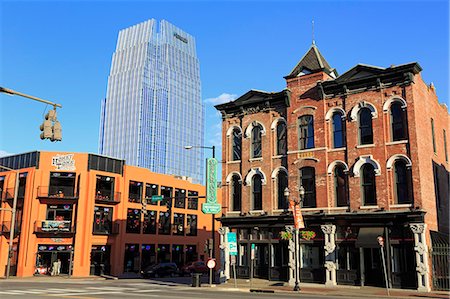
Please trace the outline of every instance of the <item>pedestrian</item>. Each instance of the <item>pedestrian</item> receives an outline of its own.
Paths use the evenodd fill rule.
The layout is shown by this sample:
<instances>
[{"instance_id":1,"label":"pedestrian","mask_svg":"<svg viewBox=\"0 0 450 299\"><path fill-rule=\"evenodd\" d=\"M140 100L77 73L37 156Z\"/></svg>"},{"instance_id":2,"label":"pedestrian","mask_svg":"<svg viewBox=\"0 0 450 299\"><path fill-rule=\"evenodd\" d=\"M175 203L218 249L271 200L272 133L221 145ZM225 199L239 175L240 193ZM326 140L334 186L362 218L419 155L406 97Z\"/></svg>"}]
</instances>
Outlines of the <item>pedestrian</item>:
<instances>
[{"instance_id":1,"label":"pedestrian","mask_svg":"<svg viewBox=\"0 0 450 299\"><path fill-rule=\"evenodd\" d=\"M56 259L52 264L51 276L55 276L57 271L58 263L58 262Z\"/></svg>"},{"instance_id":2,"label":"pedestrian","mask_svg":"<svg viewBox=\"0 0 450 299\"><path fill-rule=\"evenodd\" d=\"M61 261L58 257L57 262L57 264L56 275L60 275L61 265Z\"/></svg>"}]
</instances>

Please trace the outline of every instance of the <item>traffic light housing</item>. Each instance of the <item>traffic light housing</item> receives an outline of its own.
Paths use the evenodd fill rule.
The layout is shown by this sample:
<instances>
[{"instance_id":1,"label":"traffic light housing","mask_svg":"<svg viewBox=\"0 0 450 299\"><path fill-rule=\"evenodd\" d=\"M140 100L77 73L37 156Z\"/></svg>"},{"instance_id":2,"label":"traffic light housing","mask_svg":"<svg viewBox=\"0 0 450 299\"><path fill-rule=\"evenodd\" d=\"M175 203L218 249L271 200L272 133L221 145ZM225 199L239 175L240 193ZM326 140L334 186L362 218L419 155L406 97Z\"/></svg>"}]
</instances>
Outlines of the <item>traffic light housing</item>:
<instances>
[{"instance_id":1,"label":"traffic light housing","mask_svg":"<svg viewBox=\"0 0 450 299\"><path fill-rule=\"evenodd\" d=\"M41 139L50 139L52 142L57 141L62 141L62 127L56 116L56 109L53 109L48 111L43 122L40 126L40 130L43 132L39 135Z\"/></svg>"},{"instance_id":2,"label":"traffic light housing","mask_svg":"<svg viewBox=\"0 0 450 299\"><path fill-rule=\"evenodd\" d=\"M148 211L147 210L147 199L145 198L143 198L141 202L142 205L141 210L144 215L146 215Z\"/></svg>"}]
</instances>

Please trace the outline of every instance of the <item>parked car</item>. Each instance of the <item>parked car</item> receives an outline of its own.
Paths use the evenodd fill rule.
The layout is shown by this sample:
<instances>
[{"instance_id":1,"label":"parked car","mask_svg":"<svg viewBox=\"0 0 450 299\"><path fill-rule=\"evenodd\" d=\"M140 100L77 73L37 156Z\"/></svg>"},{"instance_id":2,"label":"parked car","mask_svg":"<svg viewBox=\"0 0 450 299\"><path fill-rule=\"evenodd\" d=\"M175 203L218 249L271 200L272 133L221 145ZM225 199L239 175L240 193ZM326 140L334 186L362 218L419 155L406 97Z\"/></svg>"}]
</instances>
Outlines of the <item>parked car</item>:
<instances>
[{"instance_id":1,"label":"parked car","mask_svg":"<svg viewBox=\"0 0 450 299\"><path fill-rule=\"evenodd\" d=\"M186 265L181 268L181 271L183 275L187 275L193 273L200 273L205 274L209 272L209 268L207 266L205 262L201 261L195 261L197 262L193 262Z\"/></svg>"},{"instance_id":2,"label":"parked car","mask_svg":"<svg viewBox=\"0 0 450 299\"><path fill-rule=\"evenodd\" d=\"M172 277L178 275L180 271L175 263L158 263L160 264L155 264L149 266L143 270L141 272L142 277L146 278L155 277L159 277L170 276Z\"/></svg>"}]
</instances>

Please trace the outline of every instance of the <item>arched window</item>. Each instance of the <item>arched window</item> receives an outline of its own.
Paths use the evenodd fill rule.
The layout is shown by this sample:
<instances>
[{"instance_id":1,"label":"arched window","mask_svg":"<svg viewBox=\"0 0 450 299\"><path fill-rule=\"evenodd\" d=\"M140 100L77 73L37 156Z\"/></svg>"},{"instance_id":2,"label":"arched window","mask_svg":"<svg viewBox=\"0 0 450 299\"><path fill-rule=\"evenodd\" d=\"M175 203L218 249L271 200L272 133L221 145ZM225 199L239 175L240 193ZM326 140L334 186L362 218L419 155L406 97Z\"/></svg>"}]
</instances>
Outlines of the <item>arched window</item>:
<instances>
[{"instance_id":1,"label":"arched window","mask_svg":"<svg viewBox=\"0 0 450 299\"><path fill-rule=\"evenodd\" d=\"M376 194L375 175L374 166L369 163L365 163L365 164L361 166L361 185L362 201L363 205L376 205L377 203Z\"/></svg>"},{"instance_id":2,"label":"arched window","mask_svg":"<svg viewBox=\"0 0 450 299\"><path fill-rule=\"evenodd\" d=\"M284 191L288 184L288 180L287 175L284 171L280 171L278 172L277 181L277 187L278 205L278 209L286 209L288 208L288 204L287 200L284 195Z\"/></svg>"},{"instance_id":3,"label":"arched window","mask_svg":"<svg viewBox=\"0 0 450 299\"><path fill-rule=\"evenodd\" d=\"M277 155L285 155L287 151L286 127L286 123L279 121L276 128L277 132Z\"/></svg>"},{"instance_id":4,"label":"arched window","mask_svg":"<svg viewBox=\"0 0 450 299\"><path fill-rule=\"evenodd\" d=\"M359 113L359 143L360 145L369 144L373 144L373 137L372 120L372 116L371 112L369 108L362 108Z\"/></svg>"},{"instance_id":5,"label":"arched window","mask_svg":"<svg viewBox=\"0 0 450 299\"><path fill-rule=\"evenodd\" d=\"M348 201L347 190L347 175L344 170L344 166L342 165L337 165L334 170L334 175L335 193L335 197L336 205L339 207L347 206L349 205Z\"/></svg>"},{"instance_id":6,"label":"arched window","mask_svg":"<svg viewBox=\"0 0 450 299\"><path fill-rule=\"evenodd\" d=\"M232 160L235 161L241 160L241 156L242 150L241 152L242 144L242 135L241 131L237 128L234 128L233 132L232 133Z\"/></svg>"},{"instance_id":7,"label":"arched window","mask_svg":"<svg viewBox=\"0 0 450 299\"><path fill-rule=\"evenodd\" d=\"M342 113L340 112L335 112L332 117L332 121L333 139L333 148L337 148L344 147L345 145L345 140L344 133L345 131L344 126L345 124L343 119L342 118Z\"/></svg>"},{"instance_id":8,"label":"arched window","mask_svg":"<svg viewBox=\"0 0 450 299\"><path fill-rule=\"evenodd\" d=\"M240 211L241 209L241 193L242 187L241 189L242 184L239 176L237 175L233 175L231 182L231 195L232 211Z\"/></svg>"},{"instance_id":9,"label":"arched window","mask_svg":"<svg viewBox=\"0 0 450 299\"><path fill-rule=\"evenodd\" d=\"M412 199L410 195L409 190L411 190L411 173L409 169L408 169L404 160L399 159L395 162L394 166L395 192L396 199L396 203L401 204L405 204L412 203Z\"/></svg>"},{"instance_id":10,"label":"arched window","mask_svg":"<svg viewBox=\"0 0 450 299\"><path fill-rule=\"evenodd\" d=\"M307 149L314 148L314 125L313 116L311 115L306 115L299 118L299 130L298 134L299 138L299 149Z\"/></svg>"},{"instance_id":11,"label":"arched window","mask_svg":"<svg viewBox=\"0 0 450 299\"><path fill-rule=\"evenodd\" d=\"M306 208L316 207L316 200L315 179L315 171L314 167L304 167L300 169L300 182L303 187L305 190L305 195L303 200L303 204L302 206Z\"/></svg>"},{"instance_id":12,"label":"arched window","mask_svg":"<svg viewBox=\"0 0 450 299\"><path fill-rule=\"evenodd\" d=\"M262 179L260 175L259 174L255 174L252 179L252 189L253 201L252 210L262 210Z\"/></svg>"},{"instance_id":13,"label":"arched window","mask_svg":"<svg viewBox=\"0 0 450 299\"><path fill-rule=\"evenodd\" d=\"M252 132L251 139L252 137L252 158L257 158L262 156L261 137L262 139L262 127L259 125L257 125L253 127Z\"/></svg>"},{"instance_id":14,"label":"arched window","mask_svg":"<svg viewBox=\"0 0 450 299\"><path fill-rule=\"evenodd\" d=\"M405 112L402 107L402 103L398 102L394 102L391 106L391 112L390 110L391 116L391 123L392 141L397 141L406 139L406 123Z\"/></svg>"}]
</instances>

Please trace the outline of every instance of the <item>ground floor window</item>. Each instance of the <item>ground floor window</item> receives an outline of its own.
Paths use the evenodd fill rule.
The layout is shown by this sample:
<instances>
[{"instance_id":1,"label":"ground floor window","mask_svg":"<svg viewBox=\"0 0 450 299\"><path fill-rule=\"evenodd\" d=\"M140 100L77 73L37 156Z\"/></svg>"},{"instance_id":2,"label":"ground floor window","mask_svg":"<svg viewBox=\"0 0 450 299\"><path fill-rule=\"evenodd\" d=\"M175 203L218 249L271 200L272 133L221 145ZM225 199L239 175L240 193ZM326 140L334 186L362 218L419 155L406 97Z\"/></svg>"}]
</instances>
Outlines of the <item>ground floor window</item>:
<instances>
[{"instance_id":1,"label":"ground floor window","mask_svg":"<svg viewBox=\"0 0 450 299\"><path fill-rule=\"evenodd\" d=\"M141 261L141 269L144 269L151 265L156 263L156 246L153 244L142 244L141 247L142 256Z\"/></svg>"},{"instance_id":2,"label":"ground floor window","mask_svg":"<svg viewBox=\"0 0 450 299\"><path fill-rule=\"evenodd\" d=\"M157 259L158 263L165 262L170 262L171 255L170 254L170 245L168 244L159 244L157 248Z\"/></svg>"},{"instance_id":3,"label":"ground floor window","mask_svg":"<svg viewBox=\"0 0 450 299\"><path fill-rule=\"evenodd\" d=\"M97 275L110 274L110 264L111 246L109 245L93 245L91 249L91 265L90 274L93 275Z\"/></svg>"},{"instance_id":4,"label":"ground floor window","mask_svg":"<svg viewBox=\"0 0 450 299\"><path fill-rule=\"evenodd\" d=\"M184 252L183 250L184 246L182 245L172 245L172 262L176 263L178 266L179 267L183 266L184 264Z\"/></svg>"},{"instance_id":5,"label":"ground floor window","mask_svg":"<svg viewBox=\"0 0 450 299\"><path fill-rule=\"evenodd\" d=\"M139 262L140 257L139 248L139 244L125 244L124 265L124 272L138 272L139 270L140 263Z\"/></svg>"},{"instance_id":6,"label":"ground floor window","mask_svg":"<svg viewBox=\"0 0 450 299\"><path fill-rule=\"evenodd\" d=\"M68 275L71 268L72 260L72 245L38 245L38 252L36 256L36 260L35 275L50 275L55 276L64 275Z\"/></svg>"}]
</instances>

